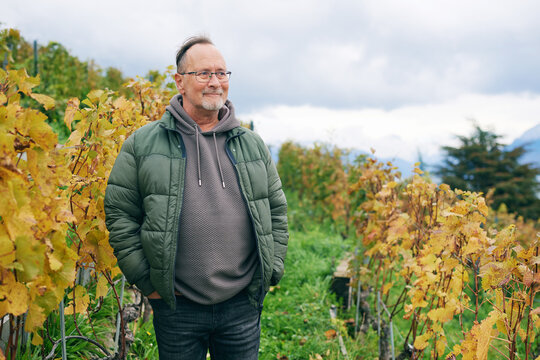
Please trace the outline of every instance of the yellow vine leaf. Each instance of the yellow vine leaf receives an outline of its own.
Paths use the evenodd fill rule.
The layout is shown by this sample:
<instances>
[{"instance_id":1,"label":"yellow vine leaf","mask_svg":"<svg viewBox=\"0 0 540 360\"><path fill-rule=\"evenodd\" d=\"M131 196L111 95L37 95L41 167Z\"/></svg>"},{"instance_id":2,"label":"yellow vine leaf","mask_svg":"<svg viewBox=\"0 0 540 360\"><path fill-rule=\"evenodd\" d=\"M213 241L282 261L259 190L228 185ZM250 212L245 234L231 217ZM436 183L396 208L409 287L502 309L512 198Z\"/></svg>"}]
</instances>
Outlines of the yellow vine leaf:
<instances>
[{"instance_id":1,"label":"yellow vine leaf","mask_svg":"<svg viewBox=\"0 0 540 360\"><path fill-rule=\"evenodd\" d=\"M46 254L49 266L52 271L57 271L61 269L63 264L61 260L59 260L54 252L47 252Z\"/></svg>"},{"instance_id":2,"label":"yellow vine leaf","mask_svg":"<svg viewBox=\"0 0 540 360\"><path fill-rule=\"evenodd\" d=\"M109 286L108 282L105 277L103 275L99 277L96 288L96 298L103 297L107 295Z\"/></svg>"},{"instance_id":3,"label":"yellow vine leaf","mask_svg":"<svg viewBox=\"0 0 540 360\"><path fill-rule=\"evenodd\" d=\"M43 254L46 253L46 246L38 241L27 236L18 236L15 240L17 262L22 265L23 271L18 272L19 281L32 281L43 271L44 265L44 259Z\"/></svg>"},{"instance_id":4,"label":"yellow vine leaf","mask_svg":"<svg viewBox=\"0 0 540 360\"><path fill-rule=\"evenodd\" d=\"M452 359L456 359L456 356L454 355L460 354L462 350L462 347L458 344L457 344L452 348L452 352L447 359L449 359L453 354L454 358Z\"/></svg>"},{"instance_id":5,"label":"yellow vine leaf","mask_svg":"<svg viewBox=\"0 0 540 360\"><path fill-rule=\"evenodd\" d=\"M487 206L484 198L479 198L477 203L477 207L480 213L485 217L489 216L488 215L489 208Z\"/></svg>"},{"instance_id":6,"label":"yellow vine leaf","mask_svg":"<svg viewBox=\"0 0 540 360\"><path fill-rule=\"evenodd\" d=\"M57 136L46 122L46 115L43 114L32 109L24 109L22 118L24 126L20 131L26 135L31 137L36 143L39 146L43 149L53 149L57 142Z\"/></svg>"},{"instance_id":7,"label":"yellow vine leaf","mask_svg":"<svg viewBox=\"0 0 540 360\"><path fill-rule=\"evenodd\" d=\"M85 313L88 306L90 302L90 299L86 288L78 284L71 292L68 297L72 301L65 307L65 315L72 315L74 312L79 313ZM75 295L75 300L73 303L73 295Z\"/></svg>"},{"instance_id":8,"label":"yellow vine leaf","mask_svg":"<svg viewBox=\"0 0 540 360\"><path fill-rule=\"evenodd\" d=\"M518 333L524 343L527 339L527 334L525 330L526 329L524 329L520 327L518 330Z\"/></svg>"},{"instance_id":9,"label":"yellow vine leaf","mask_svg":"<svg viewBox=\"0 0 540 360\"><path fill-rule=\"evenodd\" d=\"M445 192L450 190L450 186L446 184L442 183L444 184L440 184L439 187L440 190L445 191Z\"/></svg>"},{"instance_id":10,"label":"yellow vine leaf","mask_svg":"<svg viewBox=\"0 0 540 360\"><path fill-rule=\"evenodd\" d=\"M432 320L438 322L444 323L449 321L453 319L454 313L454 309L446 307L444 308L438 308L430 310L427 315Z\"/></svg>"},{"instance_id":11,"label":"yellow vine leaf","mask_svg":"<svg viewBox=\"0 0 540 360\"><path fill-rule=\"evenodd\" d=\"M407 320L411 317L414 312L414 308L412 304L405 304L404 307L404 314L403 318Z\"/></svg>"},{"instance_id":12,"label":"yellow vine leaf","mask_svg":"<svg viewBox=\"0 0 540 360\"><path fill-rule=\"evenodd\" d=\"M502 252L507 248L511 247L511 245L515 242L516 232L516 228L515 224L511 224L504 229L499 232L496 237L496 243L497 247L501 250L499 251Z\"/></svg>"},{"instance_id":13,"label":"yellow vine leaf","mask_svg":"<svg viewBox=\"0 0 540 360\"><path fill-rule=\"evenodd\" d=\"M57 213L56 219L54 219L58 222L64 223L68 223L68 222L76 224L77 223L77 219L69 210L65 209L60 209Z\"/></svg>"},{"instance_id":14,"label":"yellow vine leaf","mask_svg":"<svg viewBox=\"0 0 540 360\"><path fill-rule=\"evenodd\" d=\"M519 265L518 268L519 271L523 277L523 282L527 287L531 287L531 286L534 281L534 275L533 271L528 268L527 266L523 265Z\"/></svg>"},{"instance_id":15,"label":"yellow vine leaf","mask_svg":"<svg viewBox=\"0 0 540 360\"><path fill-rule=\"evenodd\" d=\"M49 153L37 148L32 151L27 152L27 162L28 170L34 181L34 185L39 188L42 195L47 198L53 197L57 191L57 185L53 177L51 177L50 167L52 162L50 158Z\"/></svg>"},{"instance_id":16,"label":"yellow vine leaf","mask_svg":"<svg viewBox=\"0 0 540 360\"><path fill-rule=\"evenodd\" d=\"M414 288L409 291L409 296L411 299L411 303L414 309L415 308L421 308L425 307L429 304L428 303L425 299L425 294L422 290L415 288Z\"/></svg>"},{"instance_id":17,"label":"yellow vine leaf","mask_svg":"<svg viewBox=\"0 0 540 360\"><path fill-rule=\"evenodd\" d=\"M68 100L66 107L64 118L64 122L65 124L68 128L70 131L72 128L71 126L74 119L75 121L75 117L79 110L79 108L80 102L78 98L73 98Z\"/></svg>"},{"instance_id":18,"label":"yellow vine leaf","mask_svg":"<svg viewBox=\"0 0 540 360\"><path fill-rule=\"evenodd\" d=\"M53 98L46 95L34 93L30 93L30 97L34 99L44 106L45 110L49 110L55 107L55 101Z\"/></svg>"},{"instance_id":19,"label":"yellow vine leaf","mask_svg":"<svg viewBox=\"0 0 540 360\"><path fill-rule=\"evenodd\" d=\"M24 68L17 71L9 71L10 74L17 83L20 91L27 95L31 94L31 89L37 86L40 82L39 75L35 77L28 77L26 70Z\"/></svg>"},{"instance_id":20,"label":"yellow vine leaf","mask_svg":"<svg viewBox=\"0 0 540 360\"><path fill-rule=\"evenodd\" d=\"M77 129L72 132L71 133L66 143L66 146L76 146L80 145L82 137L84 136L84 130L81 130L78 126Z\"/></svg>"},{"instance_id":21,"label":"yellow vine leaf","mask_svg":"<svg viewBox=\"0 0 540 360\"><path fill-rule=\"evenodd\" d=\"M2 317L7 314L11 314L17 316L24 314L28 308L28 290L26 286L16 281L12 272L8 271L3 274L3 280L1 285L0 283L0 298L4 298L4 300L0 302L0 316Z\"/></svg>"},{"instance_id":22,"label":"yellow vine leaf","mask_svg":"<svg viewBox=\"0 0 540 360\"><path fill-rule=\"evenodd\" d=\"M392 288L393 284L394 283L388 282L390 283L387 283L383 286L382 291L382 292L385 296L391 288Z\"/></svg>"},{"instance_id":23,"label":"yellow vine leaf","mask_svg":"<svg viewBox=\"0 0 540 360\"><path fill-rule=\"evenodd\" d=\"M6 208L3 208L2 215L8 215L9 211L13 212L13 207L16 205L17 209L27 204L29 200L27 196L27 192L25 191L26 185L25 181L21 177L17 176L10 177L4 182L2 191L3 199L6 202ZM7 206L11 206L11 208L7 207Z\"/></svg>"},{"instance_id":24,"label":"yellow vine leaf","mask_svg":"<svg viewBox=\"0 0 540 360\"><path fill-rule=\"evenodd\" d=\"M86 236L86 237L82 251L90 255L94 259L96 260L96 270L100 271L111 268L116 264L116 259L114 256L113 250L108 242L108 236L102 231L95 229L89 231Z\"/></svg>"},{"instance_id":25,"label":"yellow vine leaf","mask_svg":"<svg viewBox=\"0 0 540 360\"><path fill-rule=\"evenodd\" d=\"M32 345L37 346L42 345L43 343L43 338L36 332L34 332L32 336L32 342L31 340ZM2 360L1 357L0 360Z\"/></svg>"},{"instance_id":26,"label":"yellow vine leaf","mask_svg":"<svg viewBox=\"0 0 540 360\"><path fill-rule=\"evenodd\" d=\"M31 303L28 312L25 324L26 331L30 332L37 328L40 328L42 324L43 324L47 317L43 308L39 304L35 303Z\"/></svg>"},{"instance_id":27,"label":"yellow vine leaf","mask_svg":"<svg viewBox=\"0 0 540 360\"><path fill-rule=\"evenodd\" d=\"M432 335L430 332L426 332L425 334L416 337L416 338L414 342L414 348L418 350L422 350L426 348L429 344L429 340L431 339Z\"/></svg>"},{"instance_id":28,"label":"yellow vine leaf","mask_svg":"<svg viewBox=\"0 0 540 360\"><path fill-rule=\"evenodd\" d=\"M120 275L121 273L120 267L116 266L112 268L111 273L111 277L114 278Z\"/></svg>"},{"instance_id":29,"label":"yellow vine leaf","mask_svg":"<svg viewBox=\"0 0 540 360\"><path fill-rule=\"evenodd\" d=\"M500 317L500 313L494 310L479 324L474 326L471 332L474 336L477 342L476 354L477 360L483 360L487 359L488 352L489 348L492 338L493 326Z\"/></svg>"},{"instance_id":30,"label":"yellow vine leaf","mask_svg":"<svg viewBox=\"0 0 540 360\"><path fill-rule=\"evenodd\" d=\"M0 223L0 266L5 267L12 263L15 259L15 250L13 242L10 239L6 231L4 226Z\"/></svg>"},{"instance_id":31,"label":"yellow vine leaf","mask_svg":"<svg viewBox=\"0 0 540 360\"><path fill-rule=\"evenodd\" d=\"M439 357L442 357L445 351L447 344L447 340L445 336L443 336L445 335L441 336L437 339L436 348L437 353Z\"/></svg>"}]
</instances>

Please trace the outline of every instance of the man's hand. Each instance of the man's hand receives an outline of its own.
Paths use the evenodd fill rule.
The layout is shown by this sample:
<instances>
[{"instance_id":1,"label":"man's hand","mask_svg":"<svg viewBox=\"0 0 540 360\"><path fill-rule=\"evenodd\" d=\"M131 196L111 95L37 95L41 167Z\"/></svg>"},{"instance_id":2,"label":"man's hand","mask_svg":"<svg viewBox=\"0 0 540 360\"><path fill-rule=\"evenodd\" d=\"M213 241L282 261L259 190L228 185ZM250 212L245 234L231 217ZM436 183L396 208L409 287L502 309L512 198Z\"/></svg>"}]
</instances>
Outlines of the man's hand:
<instances>
[{"instance_id":1,"label":"man's hand","mask_svg":"<svg viewBox=\"0 0 540 360\"><path fill-rule=\"evenodd\" d=\"M154 292L148 295L147 298L152 299L161 299L161 296L157 293L159 292L155 291Z\"/></svg>"}]
</instances>

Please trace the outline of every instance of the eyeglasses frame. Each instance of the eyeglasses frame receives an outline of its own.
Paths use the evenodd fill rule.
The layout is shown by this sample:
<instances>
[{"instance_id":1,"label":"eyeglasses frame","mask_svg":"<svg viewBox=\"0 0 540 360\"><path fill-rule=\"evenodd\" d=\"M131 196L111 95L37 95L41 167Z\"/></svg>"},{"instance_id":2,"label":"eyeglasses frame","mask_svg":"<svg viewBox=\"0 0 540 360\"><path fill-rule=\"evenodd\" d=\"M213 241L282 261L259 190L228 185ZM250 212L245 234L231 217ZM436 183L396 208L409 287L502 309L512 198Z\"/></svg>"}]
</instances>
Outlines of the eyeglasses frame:
<instances>
[{"instance_id":1,"label":"eyeglasses frame","mask_svg":"<svg viewBox=\"0 0 540 360\"><path fill-rule=\"evenodd\" d=\"M201 83L206 83L211 81L212 75L215 75L219 83L224 83L228 82L232 73L231 71L221 71L211 72L203 70L201 71L196 71L179 73L177 74L184 75L195 75L196 80ZM209 73L209 76L207 80L203 81L201 81L198 77L200 73L205 73L205 72ZM226 77L225 79L221 80L217 77L217 73L223 73L227 76Z\"/></svg>"}]
</instances>

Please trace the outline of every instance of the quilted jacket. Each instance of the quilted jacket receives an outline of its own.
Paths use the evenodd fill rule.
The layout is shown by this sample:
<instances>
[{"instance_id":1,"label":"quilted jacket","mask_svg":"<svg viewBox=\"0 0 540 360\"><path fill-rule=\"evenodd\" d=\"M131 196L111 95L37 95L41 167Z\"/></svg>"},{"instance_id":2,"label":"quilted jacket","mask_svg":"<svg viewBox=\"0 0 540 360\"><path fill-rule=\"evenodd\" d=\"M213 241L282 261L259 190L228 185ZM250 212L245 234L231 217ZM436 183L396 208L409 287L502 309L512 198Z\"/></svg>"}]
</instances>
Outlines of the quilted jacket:
<instances>
[{"instance_id":1,"label":"quilted jacket","mask_svg":"<svg viewBox=\"0 0 540 360\"><path fill-rule=\"evenodd\" d=\"M125 141L109 177L105 198L106 225L109 231L109 241L114 250L120 268L128 281L137 286L146 296L156 290L171 308L175 308L174 283L175 258L179 231L179 222L183 196L186 156L181 134L176 128L174 118L166 111L162 119L140 128ZM287 205L278 174L267 147L259 136L248 129L237 127L227 132L226 151L237 173L240 186L254 228L260 265L247 289L251 303L262 311L262 303L269 286L277 284L283 275L288 240Z\"/></svg>"}]
</instances>

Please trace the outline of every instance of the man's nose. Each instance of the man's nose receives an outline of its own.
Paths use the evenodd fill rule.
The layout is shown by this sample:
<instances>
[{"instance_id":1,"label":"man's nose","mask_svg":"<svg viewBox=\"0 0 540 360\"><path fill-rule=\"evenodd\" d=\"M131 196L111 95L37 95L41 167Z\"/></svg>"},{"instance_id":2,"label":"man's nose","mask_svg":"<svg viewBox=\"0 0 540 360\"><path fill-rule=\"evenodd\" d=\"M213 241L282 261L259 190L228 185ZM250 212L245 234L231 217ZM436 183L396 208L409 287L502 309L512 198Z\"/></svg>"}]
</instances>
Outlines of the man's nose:
<instances>
[{"instance_id":1,"label":"man's nose","mask_svg":"<svg viewBox=\"0 0 540 360\"><path fill-rule=\"evenodd\" d=\"M217 78L216 74L211 74L208 85L209 84L211 86L220 86L220 83L218 79Z\"/></svg>"}]
</instances>

